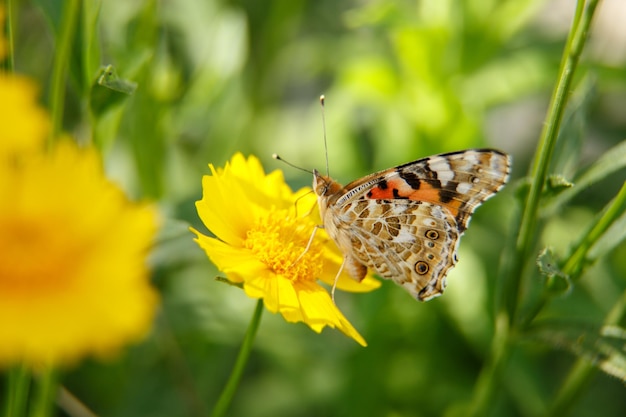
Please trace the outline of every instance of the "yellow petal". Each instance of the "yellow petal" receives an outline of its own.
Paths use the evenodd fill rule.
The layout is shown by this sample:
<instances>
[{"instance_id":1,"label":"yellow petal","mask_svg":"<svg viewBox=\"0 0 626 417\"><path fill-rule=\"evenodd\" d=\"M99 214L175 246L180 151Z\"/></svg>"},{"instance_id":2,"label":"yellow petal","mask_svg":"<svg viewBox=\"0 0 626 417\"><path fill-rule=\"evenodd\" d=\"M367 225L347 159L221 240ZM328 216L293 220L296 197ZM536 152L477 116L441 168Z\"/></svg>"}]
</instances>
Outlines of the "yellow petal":
<instances>
[{"instance_id":1,"label":"yellow petal","mask_svg":"<svg viewBox=\"0 0 626 417\"><path fill-rule=\"evenodd\" d=\"M320 332L326 325L338 329L348 336L352 338L363 346L367 345L364 339L339 310L330 297L327 291L319 285L312 283L298 283L296 287L303 315L305 316L305 321L315 332Z\"/></svg>"},{"instance_id":2,"label":"yellow petal","mask_svg":"<svg viewBox=\"0 0 626 417\"><path fill-rule=\"evenodd\" d=\"M254 255L245 250L231 246L217 239L208 237L203 235L193 228L189 229L198 236L195 240L198 244L206 253L219 270L227 274L230 281L240 283L244 281L244 277L266 275L266 266L260 262Z\"/></svg>"},{"instance_id":3,"label":"yellow petal","mask_svg":"<svg viewBox=\"0 0 626 417\"><path fill-rule=\"evenodd\" d=\"M246 232L254 223L254 210L246 196L246 191L237 179L231 176L203 176L203 199L195 203L198 214L209 230L222 240L239 247L246 236Z\"/></svg>"}]
</instances>

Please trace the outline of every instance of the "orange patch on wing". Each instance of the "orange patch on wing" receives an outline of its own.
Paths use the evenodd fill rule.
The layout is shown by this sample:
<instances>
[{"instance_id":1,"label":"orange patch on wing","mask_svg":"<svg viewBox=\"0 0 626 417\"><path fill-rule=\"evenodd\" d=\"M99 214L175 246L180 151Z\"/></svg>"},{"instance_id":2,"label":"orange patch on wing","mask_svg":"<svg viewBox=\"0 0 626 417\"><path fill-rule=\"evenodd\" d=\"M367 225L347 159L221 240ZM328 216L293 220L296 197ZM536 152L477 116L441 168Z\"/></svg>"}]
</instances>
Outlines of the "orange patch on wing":
<instances>
[{"instance_id":1,"label":"orange patch on wing","mask_svg":"<svg viewBox=\"0 0 626 417\"><path fill-rule=\"evenodd\" d=\"M462 201L456 198L446 203L442 203L440 195L440 189L433 187L425 181L421 181L419 190L414 189L401 179L394 179L386 182L386 189L379 186L373 188L368 194L368 198L373 199L394 199L399 197L417 201L423 201L440 205L447 208L453 216L457 216L461 205ZM397 190L397 194L394 196L394 190Z\"/></svg>"},{"instance_id":2,"label":"orange patch on wing","mask_svg":"<svg viewBox=\"0 0 626 417\"><path fill-rule=\"evenodd\" d=\"M393 188L389 188L383 189L378 186L370 190L368 194L368 198L377 200L386 199L393 199L394 197L393 192Z\"/></svg>"},{"instance_id":3,"label":"orange patch on wing","mask_svg":"<svg viewBox=\"0 0 626 417\"><path fill-rule=\"evenodd\" d=\"M446 203L442 202L439 192L440 190L429 185L424 183L423 183L419 190L415 190L409 195L409 199L414 200L421 201L425 201L440 205L447 208L453 216L457 216L462 203L462 201L456 198L454 198L450 201Z\"/></svg>"}]
</instances>

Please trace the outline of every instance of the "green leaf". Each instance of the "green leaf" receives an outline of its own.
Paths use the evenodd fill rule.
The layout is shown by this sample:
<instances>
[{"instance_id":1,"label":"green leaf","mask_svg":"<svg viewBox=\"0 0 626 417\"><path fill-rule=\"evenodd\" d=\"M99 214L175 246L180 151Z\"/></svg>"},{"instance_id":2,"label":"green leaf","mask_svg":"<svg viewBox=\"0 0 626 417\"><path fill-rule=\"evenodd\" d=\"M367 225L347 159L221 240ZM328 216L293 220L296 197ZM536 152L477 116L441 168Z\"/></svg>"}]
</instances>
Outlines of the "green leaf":
<instances>
[{"instance_id":1,"label":"green leaf","mask_svg":"<svg viewBox=\"0 0 626 417\"><path fill-rule=\"evenodd\" d=\"M612 251L614 249L626 239L626 212L623 212L620 217L616 219L606 231L595 243L590 249L587 256L587 259L592 262Z\"/></svg>"},{"instance_id":2,"label":"green leaf","mask_svg":"<svg viewBox=\"0 0 626 417\"><path fill-rule=\"evenodd\" d=\"M558 174L553 174L548 177L546 184L546 188L545 192L549 195L556 195L574 186L574 184L568 180L563 176Z\"/></svg>"},{"instance_id":3,"label":"green leaf","mask_svg":"<svg viewBox=\"0 0 626 417\"><path fill-rule=\"evenodd\" d=\"M611 230L611 236L606 237L605 243L606 247L613 247L622 241L624 236L624 230L617 229L613 227L616 221L624 216L626 209L626 184L625 182L615 198L609 202L602 212L597 215L592 223L584 232L578 242L574 245L570 255L563 266L563 271L574 279L580 275L585 267L594 261L599 255L598 251L595 252L595 257L590 257L588 252Z\"/></svg>"},{"instance_id":4,"label":"green leaf","mask_svg":"<svg viewBox=\"0 0 626 417\"><path fill-rule=\"evenodd\" d=\"M90 108L95 116L101 115L113 107L120 104L136 91L137 83L119 78L115 69L112 65L108 65L100 70L92 87L90 98Z\"/></svg>"},{"instance_id":5,"label":"green leaf","mask_svg":"<svg viewBox=\"0 0 626 417\"><path fill-rule=\"evenodd\" d=\"M558 349L564 349L580 357L602 371L626 382L626 329L613 325L606 325L599 327L581 323L575 323L553 322L536 326L529 330L528 336L548 344Z\"/></svg>"},{"instance_id":6,"label":"green leaf","mask_svg":"<svg viewBox=\"0 0 626 417\"><path fill-rule=\"evenodd\" d=\"M572 286L569 276L559 269L559 262L553 252L552 248L544 248L537 257L536 263L539 269L540 273L546 277L546 289L550 295L563 295L569 292Z\"/></svg>"},{"instance_id":7,"label":"green leaf","mask_svg":"<svg viewBox=\"0 0 626 417\"><path fill-rule=\"evenodd\" d=\"M544 217L552 215L579 193L592 185L605 178L626 166L626 141L623 141L608 151L578 177L574 179L575 186L568 189L555 196L553 200L546 205L542 213Z\"/></svg>"},{"instance_id":8,"label":"green leaf","mask_svg":"<svg viewBox=\"0 0 626 417\"><path fill-rule=\"evenodd\" d=\"M120 79L115 68L111 65L108 65L99 72L97 79L97 84L108 88L115 91L130 95L134 93L137 87L137 84L131 81Z\"/></svg>"},{"instance_id":9,"label":"green leaf","mask_svg":"<svg viewBox=\"0 0 626 417\"><path fill-rule=\"evenodd\" d=\"M232 281L225 277L218 276L214 278L216 281L226 283L226 284L240 288L243 288L243 283L237 283Z\"/></svg>"}]
</instances>

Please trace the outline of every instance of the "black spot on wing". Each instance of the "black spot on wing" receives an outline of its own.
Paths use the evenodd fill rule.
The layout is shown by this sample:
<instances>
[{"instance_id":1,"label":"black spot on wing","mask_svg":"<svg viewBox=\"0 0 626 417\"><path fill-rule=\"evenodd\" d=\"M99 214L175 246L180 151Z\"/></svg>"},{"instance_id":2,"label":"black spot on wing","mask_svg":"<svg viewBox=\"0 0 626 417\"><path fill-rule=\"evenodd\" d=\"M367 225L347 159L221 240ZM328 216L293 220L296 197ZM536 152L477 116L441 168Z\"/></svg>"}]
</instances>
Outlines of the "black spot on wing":
<instances>
[{"instance_id":1,"label":"black spot on wing","mask_svg":"<svg viewBox=\"0 0 626 417\"><path fill-rule=\"evenodd\" d=\"M443 189L439 190L439 197L441 202L445 204L448 203L454 199L457 193L453 191L446 189Z\"/></svg>"},{"instance_id":2,"label":"black spot on wing","mask_svg":"<svg viewBox=\"0 0 626 417\"><path fill-rule=\"evenodd\" d=\"M377 186L382 190L386 190L388 187L387 181L383 179L377 183Z\"/></svg>"},{"instance_id":3,"label":"black spot on wing","mask_svg":"<svg viewBox=\"0 0 626 417\"><path fill-rule=\"evenodd\" d=\"M395 199L408 199L408 197L402 196L400 195L398 190L394 188L393 191L394 200Z\"/></svg>"},{"instance_id":4,"label":"black spot on wing","mask_svg":"<svg viewBox=\"0 0 626 417\"><path fill-rule=\"evenodd\" d=\"M406 182L412 189L417 190L419 189L421 185L421 181L419 177L419 176L412 172L407 170L399 170L398 173L400 178Z\"/></svg>"}]
</instances>

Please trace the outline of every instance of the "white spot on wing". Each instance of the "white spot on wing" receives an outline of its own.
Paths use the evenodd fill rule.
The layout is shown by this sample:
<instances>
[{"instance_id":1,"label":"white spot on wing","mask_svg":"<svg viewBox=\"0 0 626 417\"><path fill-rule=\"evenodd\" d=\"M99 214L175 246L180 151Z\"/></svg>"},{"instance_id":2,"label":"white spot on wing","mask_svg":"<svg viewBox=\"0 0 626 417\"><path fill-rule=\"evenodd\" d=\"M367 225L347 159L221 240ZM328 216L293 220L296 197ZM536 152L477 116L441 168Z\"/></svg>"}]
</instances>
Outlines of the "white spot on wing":
<instances>
[{"instance_id":1,"label":"white spot on wing","mask_svg":"<svg viewBox=\"0 0 626 417\"><path fill-rule=\"evenodd\" d=\"M460 183L459 183L456 189L460 194L464 194L468 193L472 186L470 183L462 182Z\"/></svg>"},{"instance_id":2,"label":"white spot on wing","mask_svg":"<svg viewBox=\"0 0 626 417\"><path fill-rule=\"evenodd\" d=\"M402 229L401 229L399 235L394 238L394 242L398 242L402 243L409 242L411 243L415 241L415 236L409 232L409 231L404 228Z\"/></svg>"},{"instance_id":3,"label":"white spot on wing","mask_svg":"<svg viewBox=\"0 0 626 417\"><path fill-rule=\"evenodd\" d=\"M446 159L442 158L436 158L428 161L428 165L430 169L436 173L438 178L444 187L450 181L454 178L454 173L451 168Z\"/></svg>"}]
</instances>

